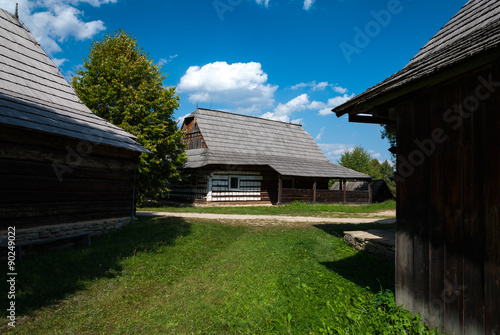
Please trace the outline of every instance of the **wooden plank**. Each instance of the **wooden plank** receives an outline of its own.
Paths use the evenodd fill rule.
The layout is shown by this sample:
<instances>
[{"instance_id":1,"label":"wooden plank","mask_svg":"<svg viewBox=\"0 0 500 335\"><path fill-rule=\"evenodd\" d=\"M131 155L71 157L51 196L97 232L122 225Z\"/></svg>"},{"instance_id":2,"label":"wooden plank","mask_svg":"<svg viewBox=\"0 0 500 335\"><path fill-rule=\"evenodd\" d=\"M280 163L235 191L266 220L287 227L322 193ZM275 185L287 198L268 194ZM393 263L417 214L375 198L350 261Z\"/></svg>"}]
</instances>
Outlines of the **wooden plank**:
<instances>
[{"instance_id":1,"label":"wooden plank","mask_svg":"<svg viewBox=\"0 0 500 335\"><path fill-rule=\"evenodd\" d=\"M464 107L464 114L462 126L463 160L463 210L463 235L464 239L462 244L463 256L463 282L456 287L456 295L463 295L464 334L485 334L484 299L484 279L483 275L484 261L484 244L485 216L482 207L484 203L484 166L492 164L483 160L485 153L484 149L485 143L483 136L483 118L494 110L486 111L484 102L480 103L477 109L467 104L468 99L476 98L476 89L479 83L476 74L468 78L464 78L462 82L462 92ZM496 138L492 136L487 139L488 142L498 142L500 138L497 130Z\"/></svg>"},{"instance_id":2,"label":"wooden plank","mask_svg":"<svg viewBox=\"0 0 500 335\"><path fill-rule=\"evenodd\" d=\"M59 150L48 149L41 147L34 147L22 144L15 144L0 141L0 158L11 160L16 160L47 163L52 165L56 163L59 168L66 166L70 168L79 167L100 169L118 171L133 171L137 165L132 159L113 159L105 158L93 155L86 156L81 154L74 150L67 150L63 149Z\"/></svg>"},{"instance_id":3,"label":"wooden plank","mask_svg":"<svg viewBox=\"0 0 500 335\"><path fill-rule=\"evenodd\" d=\"M280 174L278 177L278 198L277 202L278 204L282 203L283 192L282 183L282 177Z\"/></svg>"},{"instance_id":4,"label":"wooden plank","mask_svg":"<svg viewBox=\"0 0 500 335\"><path fill-rule=\"evenodd\" d=\"M483 190L484 194L484 204L482 208L485 214L483 258L484 257L483 269L484 277L484 300L485 322L485 334L500 334L500 187L500 161L497 153L500 153L500 118L498 112L498 106L500 106L500 92L497 88L493 95L485 102L485 108L482 123L482 133L484 146L484 150L482 159L484 180ZM500 77L500 72L497 65L493 74L494 81L499 81Z\"/></svg>"},{"instance_id":5,"label":"wooden plank","mask_svg":"<svg viewBox=\"0 0 500 335\"><path fill-rule=\"evenodd\" d=\"M396 245L396 253L395 262L396 268L395 285L396 301L397 305L402 305L410 311L414 311L413 300L413 273L414 269L413 256L413 240L411 222L412 214L412 203L411 174L407 175L404 163L408 158L411 151L411 141L415 138L413 120L413 112L408 104L404 104L398 107L397 132L398 136L397 157L397 199L396 206L397 210L396 233L395 241ZM403 134L406 136L399 136Z\"/></svg>"},{"instance_id":6,"label":"wooden plank","mask_svg":"<svg viewBox=\"0 0 500 335\"><path fill-rule=\"evenodd\" d=\"M0 125L0 141L13 144L11 145L27 145L33 147L38 147L53 150L66 150L66 145L76 151L79 149L85 149L85 141L73 139L61 136L28 130L16 127L12 127ZM139 156L139 154L131 151L100 144L94 143L91 148L92 156L110 159L108 158L134 159Z\"/></svg>"},{"instance_id":7,"label":"wooden plank","mask_svg":"<svg viewBox=\"0 0 500 335\"><path fill-rule=\"evenodd\" d=\"M55 177L43 177L21 176L0 176L0 182L3 191L39 191L41 192L47 190L61 192L68 192L72 191L79 192L85 192L94 191L98 192L104 190L113 190L118 193L132 191L132 182L127 181L83 179L72 179L66 178L62 183Z\"/></svg>"},{"instance_id":8,"label":"wooden plank","mask_svg":"<svg viewBox=\"0 0 500 335\"><path fill-rule=\"evenodd\" d=\"M10 218L8 221L0 220L0 230L6 230L8 226L16 225L16 229L23 229L35 227L42 225L50 225L80 222L92 220L103 220L113 218L119 218L130 217L130 211L116 210L111 211L107 209L90 211L87 209L79 213L63 214L51 216L30 217Z\"/></svg>"},{"instance_id":9,"label":"wooden plank","mask_svg":"<svg viewBox=\"0 0 500 335\"><path fill-rule=\"evenodd\" d=\"M105 202L101 201L97 202L96 201L90 202L76 202L54 203L28 204L4 205L5 204L0 205L0 218L6 219L16 217L33 217L58 214L77 212L87 209L92 208L92 210L98 209L121 210L131 210L131 204L132 194L130 194L130 199L127 201L109 201Z\"/></svg>"},{"instance_id":10,"label":"wooden plank","mask_svg":"<svg viewBox=\"0 0 500 335\"><path fill-rule=\"evenodd\" d=\"M0 159L0 175L34 176L57 177L57 172L51 164L47 163L31 162L15 160ZM134 174L130 171L110 170L85 168L78 166L79 167L71 167L71 171L65 172L60 176L64 179L65 177L78 178L102 179L115 180L131 180Z\"/></svg>"},{"instance_id":11,"label":"wooden plank","mask_svg":"<svg viewBox=\"0 0 500 335\"><path fill-rule=\"evenodd\" d=\"M431 189L430 178L430 163L434 154L430 148L431 144L432 130L430 126L430 112L429 98L427 94L422 94L413 100L411 114L415 137L410 137L411 144L409 147L411 150L407 156L408 160L414 167L415 171L405 183L409 185L409 191L406 206L412 206L407 210L413 214L408 218L408 222L411 222L408 229L413 238L413 271L411 280L412 286L413 311L420 314L424 319L428 319L429 315L429 303L428 299L429 285L429 214Z\"/></svg>"},{"instance_id":12,"label":"wooden plank","mask_svg":"<svg viewBox=\"0 0 500 335\"><path fill-rule=\"evenodd\" d=\"M98 191L84 192L77 191L75 192L59 192L51 190L33 191L7 191L0 189L0 203L5 205L12 204L26 203L27 204L34 204L48 202L56 202L61 203L65 202L80 201L84 202L91 201L102 201L117 200L117 201L130 199L131 195L131 192L121 192L121 193L103 190Z\"/></svg>"},{"instance_id":13,"label":"wooden plank","mask_svg":"<svg viewBox=\"0 0 500 335\"><path fill-rule=\"evenodd\" d=\"M444 243L445 225L446 223L444 206L445 190L443 181L447 165L444 159L444 152L443 137L435 135L433 141L436 145L434 154L432 155L430 165L430 179L429 181L432 186L432 191L430 195L430 206L429 219L430 223L429 240L429 316L428 321L431 328L437 327L442 331L444 328L445 304L442 297L444 278ZM430 92L431 127L436 134L441 134L440 130L444 130L443 111L446 110L443 97L445 94L445 89L435 89Z\"/></svg>"},{"instance_id":14,"label":"wooden plank","mask_svg":"<svg viewBox=\"0 0 500 335\"><path fill-rule=\"evenodd\" d=\"M313 203L316 203L317 191L317 182L318 181L314 180L313 189Z\"/></svg>"},{"instance_id":15,"label":"wooden plank","mask_svg":"<svg viewBox=\"0 0 500 335\"><path fill-rule=\"evenodd\" d=\"M460 285L463 285L463 250L462 243L465 237L463 233L463 196L464 192L463 185L463 155L462 126L458 125L454 122L445 122L445 129L448 139L444 144L444 160L447 166L443 181L445 189L445 207L446 231L444 235L445 247L445 256L444 263L445 267L443 289L443 301L445 304L445 331L450 334L463 334L463 295L457 295L455 288ZM463 101L459 85L453 85L447 93L444 100L444 104L447 108L452 109Z\"/></svg>"}]
</instances>

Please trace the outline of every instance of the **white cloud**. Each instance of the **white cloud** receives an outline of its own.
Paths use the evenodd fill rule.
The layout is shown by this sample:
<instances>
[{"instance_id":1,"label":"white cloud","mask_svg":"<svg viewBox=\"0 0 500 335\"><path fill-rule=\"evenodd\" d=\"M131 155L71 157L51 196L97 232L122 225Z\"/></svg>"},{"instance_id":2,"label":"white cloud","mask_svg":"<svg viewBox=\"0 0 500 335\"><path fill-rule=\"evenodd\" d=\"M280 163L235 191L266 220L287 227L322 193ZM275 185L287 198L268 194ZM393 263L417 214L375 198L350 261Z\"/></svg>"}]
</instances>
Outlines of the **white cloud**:
<instances>
[{"instance_id":1,"label":"white cloud","mask_svg":"<svg viewBox=\"0 0 500 335\"><path fill-rule=\"evenodd\" d=\"M318 110L318 115L327 115L332 114L331 110L354 96L355 94L339 96L329 99L327 103L315 100L311 102L307 94L302 94L284 104L280 103L275 107L273 112L268 112L262 115L263 118L286 122L290 122L291 117L294 113L309 110Z\"/></svg>"},{"instance_id":2,"label":"white cloud","mask_svg":"<svg viewBox=\"0 0 500 335\"><path fill-rule=\"evenodd\" d=\"M344 94L348 92L348 89L342 87L337 85L338 84L331 84L325 81L326 82L321 82L317 83L316 81L310 81L312 82L304 83L304 82L291 86L292 91L293 90L297 90L301 88L305 88L310 87L312 91L316 91L323 90L329 87L336 92L340 94Z\"/></svg>"},{"instance_id":3,"label":"white cloud","mask_svg":"<svg viewBox=\"0 0 500 335\"><path fill-rule=\"evenodd\" d=\"M63 66L61 65L67 61L67 59L62 59L52 58L52 60L57 67Z\"/></svg>"},{"instance_id":4,"label":"white cloud","mask_svg":"<svg viewBox=\"0 0 500 335\"><path fill-rule=\"evenodd\" d=\"M269 5L269 1L271 0L256 0L256 3L259 4L264 4L265 7L268 7Z\"/></svg>"},{"instance_id":5,"label":"white cloud","mask_svg":"<svg viewBox=\"0 0 500 335\"><path fill-rule=\"evenodd\" d=\"M318 114L321 115L328 115L332 114L332 109L346 102L351 99L355 95L353 94L343 94L345 95L335 97L328 100L328 101L324 106L324 107L319 110Z\"/></svg>"},{"instance_id":6,"label":"white cloud","mask_svg":"<svg viewBox=\"0 0 500 335\"><path fill-rule=\"evenodd\" d=\"M33 1L25 0L18 0L19 4L19 16L21 21L25 24L47 53L52 54L62 51L59 44L70 38L74 38L78 40L90 39L98 33L106 29L103 21L97 20L86 22L82 19L84 12L76 8L79 4L86 3L95 7L99 7L103 4L114 3L118 0L37 0ZM15 9L15 2L8 0L0 0L0 7L14 13Z\"/></svg>"},{"instance_id":7,"label":"white cloud","mask_svg":"<svg viewBox=\"0 0 500 335\"><path fill-rule=\"evenodd\" d=\"M346 151L350 151L351 152L355 147L355 145L350 144L328 143L329 144L323 143L318 143L318 145L328 159L332 161L338 161L343 153Z\"/></svg>"},{"instance_id":8,"label":"white cloud","mask_svg":"<svg viewBox=\"0 0 500 335\"><path fill-rule=\"evenodd\" d=\"M326 129L326 127L322 127L320 130L320 131L316 137L315 136L315 141L320 141Z\"/></svg>"},{"instance_id":9,"label":"white cloud","mask_svg":"<svg viewBox=\"0 0 500 335\"><path fill-rule=\"evenodd\" d=\"M254 62L229 64L225 62L213 62L205 65L201 67L197 66L191 66L182 77L177 87L178 91L189 95L189 101L193 103L202 102L213 102L219 104L226 104L237 107L239 112L249 113L258 111L264 108L271 108L274 104L274 94L278 87L267 83L268 79L267 74L263 71L260 63Z\"/></svg>"},{"instance_id":10,"label":"white cloud","mask_svg":"<svg viewBox=\"0 0 500 335\"><path fill-rule=\"evenodd\" d=\"M178 54L173 55L169 56L169 58L160 58L159 62L158 63L159 66L162 66L167 64L171 62L177 57L178 57Z\"/></svg>"},{"instance_id":11,"label":"white cloud","mask_svg":"<svg viewBox=\"0 0 500 335\"><path fill-rule=\"evenodd\" d=\"M268 112L262 115L261 117L268 119L280 121L285 122L290 122L293 113L312 109L311 106L317 104L316 100L312 103L311 103L307 94L302 94L284 104L280 103L274 108L274 112Z\"/></svg>"},{"instance_id":12,"label":"white cloud","mask_svg":"<svg viewBox=\"0 0 500 335\"><path fill-rule=\"evenodd\" d=\"M313 4L314 4L315 0L304 0L304 5L303 7L306 11L310 9Z\"/></svg>"}]
</instances>

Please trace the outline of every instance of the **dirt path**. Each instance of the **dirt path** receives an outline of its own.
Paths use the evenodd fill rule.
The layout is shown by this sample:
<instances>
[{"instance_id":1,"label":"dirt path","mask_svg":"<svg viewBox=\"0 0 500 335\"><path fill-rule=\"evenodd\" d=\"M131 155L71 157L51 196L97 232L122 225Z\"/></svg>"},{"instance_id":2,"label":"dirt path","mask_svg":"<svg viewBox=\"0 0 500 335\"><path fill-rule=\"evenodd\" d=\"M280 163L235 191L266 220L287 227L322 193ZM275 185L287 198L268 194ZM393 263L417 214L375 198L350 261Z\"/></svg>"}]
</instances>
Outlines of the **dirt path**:
<instances>
[{"instance_id":1,"label":"dirt path","mask_svg":"<svg viewBox=\"0 0 500 335\"><path fill-rule=\"evenodd\" d=\"M246 224L256 225L269 224L292 223L307 223L311 224L324 223L352 224L359 223L368 223L391 224L395 223L395 219L383 219L374 217L356 218L328 218L312 217L290 216L260 215L244 215L222 214L198 213L183 213L161 212L154 212L138 211L137 216L154 216L175 217L186 218L207 219L217 221L245 221ZM376 214L386 216L391 214L383 213L385 214L374 213Z\"/></svg>"}]
</instances>

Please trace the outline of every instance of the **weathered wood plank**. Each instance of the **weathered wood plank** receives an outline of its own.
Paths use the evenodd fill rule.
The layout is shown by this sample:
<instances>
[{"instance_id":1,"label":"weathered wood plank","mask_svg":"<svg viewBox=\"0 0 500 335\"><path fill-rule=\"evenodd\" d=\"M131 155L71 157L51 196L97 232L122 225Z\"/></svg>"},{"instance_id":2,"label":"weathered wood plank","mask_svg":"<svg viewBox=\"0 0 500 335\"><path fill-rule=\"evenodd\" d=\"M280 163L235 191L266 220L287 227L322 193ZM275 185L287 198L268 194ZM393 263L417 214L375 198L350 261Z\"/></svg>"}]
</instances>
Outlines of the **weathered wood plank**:
<instances>
[{"instance_id":1,"label":"weathered wood plank","mask_svg":"<svg viewBox=\"0 0 500 335\"><path fill-rule=\"evenodd\" d=\"M444 146L442 142L446 140L443 136L434 136L433 141L435 144L435 153L431 156L430 175L430 185L432 185L432 191L430 195L430 207L429 220L430 222L429 243L429 316L428 321L431 328L438 327L441 331L444 330L444 326L445 304L442 297L444 278L444 236L446 228L445 223L444 199L446 190L443 182L446 169L446 162L444 159ZM445 90L441 88L431 91L430 107L431 113L431 127L436 134L441 134L444 129L443 111L445 111L444 100Z\"/></svg>"},{"instance_id":2,"label":"weathered wood plank","mask_svg":"<svg viewBox=\"0 0 500 335\"><path fill-rule=\"evenodd\" d=\"M483 270L484 276L484 301L485 323L485 334L500 334L500 186L500 161L497 156L500 151L500 117L498 113L498 106L500 106L500 93L497 88L494 94L484 102L485 106L482 122L482 133L484 146L483 161L483 174L485 182L483 186L484 198L484 204L480 207L485 214L484 245L483 248L484 266ZM497 83L500 79L500 71L497 64L493 73L493 78Z\"/></svg>"},{"instance_id":3,"label":"weathered wood plank","mask_svg":"<svg viewBox=\"0 0 500 335\"><path fill-rule=\"evenodd\" d=\"M456 294L456 288L463 285L463 248L462 243L465 237L463 233L463 153L463 144L462 137L463 127L458 125L454 122L446 122L445 129L448 139L444 144L444 159L448 168L443 180L446 190L445 199L445 208L446 232L444 236L445 244L445 276L443 300L445 304L445 331L450 334L463 334L463 324L464 320L463 311L463 295ZM459 86L453 85L446 96L444 103L447 108L452 109L460 104L463 100Z\"/></svg>"},{"instance_id":4,"label":"weathered wood plank","mask_svg":"<svg viewBox=\"0 0 500 335\"><path fill-rule=\"evenodd\" d=\"M482 119L489 113L485 108L485 104L478 104L477 109L467 104L467 97L475 97L475 92L478 84L477 75L465 78L461 82L462 90L464 116L462 126L463 160L463 210L463 224L463 265L463 287L458 287L458 294L463 295L464 334L484 334L485 330L484 323L484 278L482 273L484 266L484 236L485 226L484 211L481 210L484 203L484 187L485 183L484 174L484 156L483 123ZM499 136L495 138L488 138L488 141L499 141Z\"/></svg>"}]
</instances>

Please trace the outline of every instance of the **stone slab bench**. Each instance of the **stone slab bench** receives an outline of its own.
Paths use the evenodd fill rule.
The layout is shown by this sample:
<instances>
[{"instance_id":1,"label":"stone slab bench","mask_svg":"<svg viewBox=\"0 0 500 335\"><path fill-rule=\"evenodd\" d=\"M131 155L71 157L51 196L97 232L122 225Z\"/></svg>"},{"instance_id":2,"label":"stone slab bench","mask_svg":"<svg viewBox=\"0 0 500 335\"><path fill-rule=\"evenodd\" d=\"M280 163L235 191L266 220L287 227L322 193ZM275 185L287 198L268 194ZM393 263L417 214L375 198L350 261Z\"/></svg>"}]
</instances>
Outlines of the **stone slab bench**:
<instances>
[{"instance_id":1,"label":"stone slab bench","mask_svg":"<svg viewBox=\"0 0 500 335\"><path fill-rule=\"evenodd\" d=\"M378 230L356 231L344 231L344 242L348 245L354 247L355 249L362 250L374 253L388 259L395 259L395 230L391 229L386 230Z\"/></svg>"}]
</instances>

